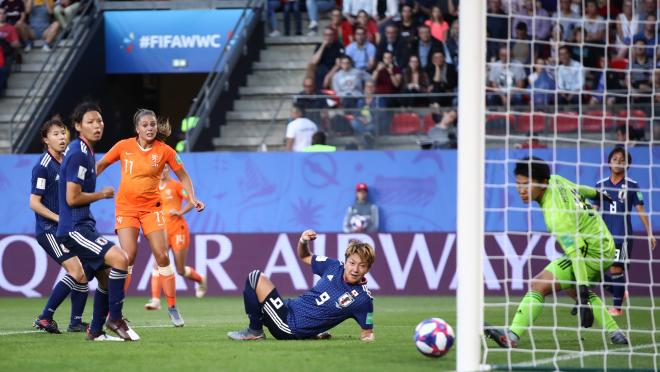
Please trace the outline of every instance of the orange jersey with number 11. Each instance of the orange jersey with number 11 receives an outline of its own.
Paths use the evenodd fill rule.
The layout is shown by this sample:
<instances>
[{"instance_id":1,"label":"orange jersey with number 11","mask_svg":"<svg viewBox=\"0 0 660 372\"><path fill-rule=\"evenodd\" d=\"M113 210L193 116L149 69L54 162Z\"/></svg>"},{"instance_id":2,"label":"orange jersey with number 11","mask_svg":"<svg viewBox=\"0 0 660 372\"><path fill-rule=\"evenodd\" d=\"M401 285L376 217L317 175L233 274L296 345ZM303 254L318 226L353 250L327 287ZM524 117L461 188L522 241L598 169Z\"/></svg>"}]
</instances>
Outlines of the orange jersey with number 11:
<instances>
[{"instance_id":1,"label":"orange jersey with number 11","mask_svg":"<svg viewBox=\"0 0 660 372\"><path fill-rule=\"evenodd\" d=\"M158 140L154 141L153 146L148 149L143 149L138 143L136 137L118 141L103 158L109 163L121 160L121 179L116 199L116 211L139 211L144 212L162 210L161 197L159 187L161 175L165 164L168 164L173 171L177 171L183 168L182 162L174 150L166 144Z\"/></svg>"}]
</instances>

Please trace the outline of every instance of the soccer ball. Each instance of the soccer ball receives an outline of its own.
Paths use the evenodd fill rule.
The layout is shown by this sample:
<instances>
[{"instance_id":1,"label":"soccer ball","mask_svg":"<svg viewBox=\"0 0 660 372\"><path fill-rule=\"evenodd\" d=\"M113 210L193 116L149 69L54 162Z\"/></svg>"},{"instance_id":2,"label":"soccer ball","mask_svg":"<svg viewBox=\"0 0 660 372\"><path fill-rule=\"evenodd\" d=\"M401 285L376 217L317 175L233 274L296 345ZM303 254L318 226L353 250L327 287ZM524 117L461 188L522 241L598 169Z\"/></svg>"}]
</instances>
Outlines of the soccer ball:
<instances>
[{"instance_id":1,"label":"soccer ball","mask_svg":"<svg viewBox=\"0 0 660 372\"><path fill-rule=\"evenodd\" d=\"M454 342L454 332L451 326L441 318L429 318L419 323L415 329L413 340L419 352L428 357L440 357L446 354L451 348Z\"/></svg>"},{"instance_id":2,"label":"soccer ball","mask_svg":"<svg viewBox=\"0 0 660 372\"><path fill-rule=\"evenodd\" d=\"M351 217L350 222L351 227L352 231L362 231L366 228L367 222L367 218L363 216L359 215L355 215Z\"/></svg>"}]
</instances>

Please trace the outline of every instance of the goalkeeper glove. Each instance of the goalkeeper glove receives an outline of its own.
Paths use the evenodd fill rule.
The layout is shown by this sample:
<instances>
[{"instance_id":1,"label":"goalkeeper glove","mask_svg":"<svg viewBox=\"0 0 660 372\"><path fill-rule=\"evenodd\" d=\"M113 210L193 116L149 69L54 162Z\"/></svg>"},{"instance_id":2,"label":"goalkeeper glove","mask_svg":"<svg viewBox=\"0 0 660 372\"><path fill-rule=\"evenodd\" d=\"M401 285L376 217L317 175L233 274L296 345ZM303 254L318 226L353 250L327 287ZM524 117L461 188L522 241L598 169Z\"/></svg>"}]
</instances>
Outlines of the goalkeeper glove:
<instances>
[{"instance_id":1,"label":"goalkeeper glove","mask_svg":"<svg viewBox=\"0 0 660 372\"><path fill-rule=\"evenodd\" d=\"M610 203L614 203L614 202L613 198L608 195L607 192L603 191L598 191L598 199L599 199L601 203L600 203L602 206L603 201L606 201Z\"/></svg>"},{"instance_id":2,"label":"goalkeeper glove","mask_svg":"<svg viewBox=\"0 0 660 372\"><path fill-rule=\"evenodd\" d=\"M580 285L578 288L578 292L579 311L581 326L585 328L589 328L593 325L594 319L593 312L591 306L588 301L590 292L586 285Z\"/></svg>"}]
</instances>

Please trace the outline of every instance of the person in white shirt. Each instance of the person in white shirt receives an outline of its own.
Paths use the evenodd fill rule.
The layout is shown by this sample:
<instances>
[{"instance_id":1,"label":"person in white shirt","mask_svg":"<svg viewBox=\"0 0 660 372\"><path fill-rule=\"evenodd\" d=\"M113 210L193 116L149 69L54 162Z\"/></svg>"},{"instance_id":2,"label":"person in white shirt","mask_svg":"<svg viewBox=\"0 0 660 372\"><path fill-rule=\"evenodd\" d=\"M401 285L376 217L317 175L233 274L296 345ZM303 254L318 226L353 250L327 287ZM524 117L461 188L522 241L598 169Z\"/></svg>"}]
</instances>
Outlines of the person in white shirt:
<instances>
[{"instance_id":1,"label":"person in white shirt","mask_svg":"<svg viewBox=\"0 0 660 372\"><path fill-rule=\"evenodd\" d=\"M285 137L286 137L286 150L298 152L311 145L312 141L312 137L318 130L317 125L313 122L305 117L304 110L301 106L294 104L291 113L292 120L287 125Z\"/></svg>"},{"instance_id":2,"label":"person in white shirt","mask_svg":"<svg viewBox=\"0 0 660 372\"><path fill-rule=\"evenodd\" d=\"M561 104L578 104L582 88L584 85L584 74L583 67L579 62L572 59L569 48L566 45L559 48L559 63L556 70L556 79L558 92L558 102Z\"/></svg>"},{"instance_id":3,"label":"person in white shirt","mask_svg":"<svg viewBox=\"0 0 660 372\"><path fill-rule=\"evenodd\" d=\"M373 19L378 19L377 0L344 0L343 3L342 10L343 16L347 19L353 24L355 23L355 20L360 10L365 10Z\"/></svg>"}]
</instances>

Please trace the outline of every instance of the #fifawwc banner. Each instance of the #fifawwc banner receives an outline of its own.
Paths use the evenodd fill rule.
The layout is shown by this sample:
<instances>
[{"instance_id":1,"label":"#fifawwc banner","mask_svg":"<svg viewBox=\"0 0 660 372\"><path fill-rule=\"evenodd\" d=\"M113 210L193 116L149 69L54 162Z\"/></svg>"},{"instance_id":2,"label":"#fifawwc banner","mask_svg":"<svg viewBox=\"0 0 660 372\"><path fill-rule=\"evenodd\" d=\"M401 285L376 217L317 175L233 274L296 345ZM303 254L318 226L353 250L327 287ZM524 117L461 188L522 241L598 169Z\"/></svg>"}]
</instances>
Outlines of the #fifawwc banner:
<instances>
[{"instance_id":1,"label":"#fifawwc banner","mask_svg":"<svg viewBox=\"0 0 660 372\"><path fill-rule=\"evenodd\" d=\"M373 244L376 252L376 261L367 277L369 289L376 295L454 295L456 287L456 237L454 233L331 234L320 234L311 246L315 254L342 259L349 240L356 239ZM272 279L281 294L296 295L308 290L316 282L310 266L303 264L295 253L300 234L219 234L197 234L192 236L187 262L208 278L209 295L241 295L248 272L258 268ZM507 293L522 295L526 289L526 281L541 270L553 259L561 255L555 239L544 234L521 235L498 233L486 235L483 266L485 293L489 295L503 295ZM33 237L28 235L0 235L0 296L40 297L49 295L54 285L66 273L44 251ZM660 270L651 271L645 262L650 258L650 251L641 241L636 243L635 258L630 271L630 292L637 295L660 294ZM150 296L150 277L153 265L153 258L145 239L141 237L129 295ZM194 287L190 281L185 281L177 275L177 291L182 295L193 295ZM90 283L90 290L96 289L96 280ZM117 242L117 236L107 235L109 239ZM652 252L653 258L660 254L660 249Z\"/></svg>"},{"instance_id":2,"label":"#fifawwc banner","mask_svg":"<svg viewBox=\"0 0 660 372\"><path fill-rule=\"evenodd\" d=\"M208 72L212 70L222 50L229 39L243 11L242 9L217 10L116 11L104 13L105 29L106 72L110 74L139 73L185 73Z\"/></svg>"}]
</instances>

